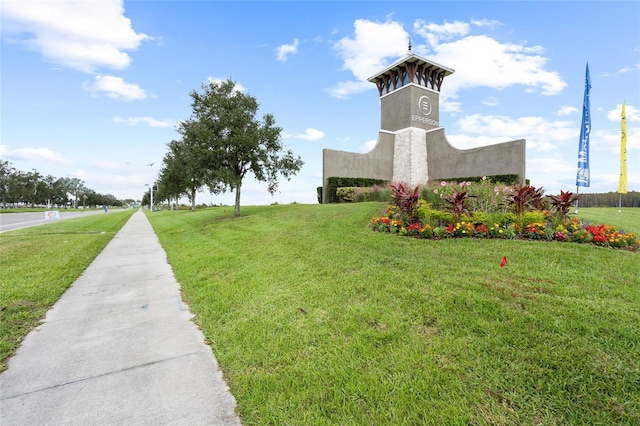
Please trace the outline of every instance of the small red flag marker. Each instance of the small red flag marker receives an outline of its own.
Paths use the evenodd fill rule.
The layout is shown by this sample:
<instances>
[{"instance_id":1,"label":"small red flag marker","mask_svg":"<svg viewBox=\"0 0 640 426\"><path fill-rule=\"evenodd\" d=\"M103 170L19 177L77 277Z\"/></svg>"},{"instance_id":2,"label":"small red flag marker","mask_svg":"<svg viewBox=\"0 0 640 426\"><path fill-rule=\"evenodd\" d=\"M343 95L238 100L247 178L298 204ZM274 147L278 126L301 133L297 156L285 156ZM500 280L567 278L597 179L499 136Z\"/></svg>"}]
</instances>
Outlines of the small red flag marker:
<instances>
[{"instance_id":1,"label":"small red flag marker","mask_svg":"<svg viewBox=\"0 0 640 426\"><path fill-rule=\"evenodd\" d=\"M503 267L507 265L507 258L508 257L504 256L501 261L500 263L500 267Z\"/></svg>"}]
</instances>

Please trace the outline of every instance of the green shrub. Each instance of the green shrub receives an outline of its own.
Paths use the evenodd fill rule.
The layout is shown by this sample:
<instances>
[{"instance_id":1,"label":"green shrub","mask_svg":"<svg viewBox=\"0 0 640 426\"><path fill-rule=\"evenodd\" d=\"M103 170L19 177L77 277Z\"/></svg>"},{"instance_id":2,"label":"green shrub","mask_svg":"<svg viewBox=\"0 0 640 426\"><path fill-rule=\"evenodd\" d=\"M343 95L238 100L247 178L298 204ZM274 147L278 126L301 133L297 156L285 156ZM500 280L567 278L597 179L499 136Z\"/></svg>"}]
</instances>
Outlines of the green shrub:
<instances>
[{"instance_id":1,"label":"green shrub","mask_svg":"<svg viewBox=\"0 0 640 426\"><path fill-rule=\"evenodd\" d=\"M434 209L438 210L444 208L444 201L440 195L440 191L437 187L431 186L426 186L421 189L420 194L420 198L425 201Z\"/></svg>"},{"instance_id":2,"label":"green shrub","mask_svg":"<svg viewBox=\"0 0 640 426\"><path fill-rule=\"evenodd\" d=\"M475 211L492 212L507 212L508 196L511 191L511 187L500 183L495 183L490 179L485 177L473 180L461 181L454 180L444 181L438 181L422 188L421 193L421 198L429 202L433 208L441 210L447 208L447 204L445 200L451 197L456 192L461 193L466 192L469 196L465 203L467 208L471 212Z\"/></svg>"},{"instance_id":3,"label":"green shrub","mask_svg":"<svg viewBox=\"0 0 640 426\"><path fill-rule=\"evenodd\" d=\"M369 188L368 199L367 201L373 201L388 202L391 198L391 189L386 186L374 185L373 187Z\"/></svg>"},{"instance_id":4,"label":"green shrub","mask_svg":"<svg viewBox=\"0 0 640 426\"><path fill-rule=\"evenodd\" d=\"M385 185L389 182L380 179L366 178L358 178L336 177L331 177L327 179L327 198L326 203L334 203L339 202L336 192L337 188L346 187L371 187L375 185Z\"/></svg>"},{"instance_id":5,"label":"green shrub","mask_svg":"<svg viewBox=\"0 0 640 426\"><path fill-rule=\"evenodd\" d=\"M503 213L487 213L487 223L496 223L503 226L507 226L511 224L516 222L516 215L510 212Z\"/></svg>"},{"instance_id":6,"label":"green shrub","mask_svg":"<svg viewBox=\"0 0 640 426\"><path fill-rule=\"evenodd\" d=\"M430 206L425 200L419 200L419 206L416 212L416 215L418 219L422 224L429 225L432 227L443 226L453 222L454 219L451 213L433 209Z\"/></svg>"},{"instance_id":7,"label":"green shrub","mask_svg":"<svg viewBox=\"0 0 640 426\"><path fill-rule=\"evenodd\" d=\"M370 188L362 188L356 187L352 189L354 190L353 199L354 202L364 202L369 201L370 197L370 192L371 192Z\"/></svg>"},{"instance_id":8,"label":"green shrub","mask_svg":"<svg viewBox=\"0 0 640 426\"><path fill-rule=\"evenodd\" d=\"M475 224L483 223L487 223L488 214L482 211L473 211L471 215L471 222Z\"/></svg>"},{"instance_id":9,"label":"green shrub","mask_svg":"<svg viewBox=\"0 0 640 426\"><path fill-rule=\"evenodd\" d=\"M435 185L442 181L469 182L475 183L473 182L489 181L495 183L499 183L507 185L515 185L520 183L520 176L517 174L506 174L502 175L477 176L467 177L445 178L432 179L433 184Z\"/></svg>"},{"instance_id":10,"label":"green shrub","mask_svg":"<svg viewBox=\"0 0 640 426\"><path fill-rule=\"evenodd\" d=\"M391 189L378 186L374 186L372 187L342 187L336 189L336 197L339 202L357 202L378 201L389 202L391 195Z\"/></svg>"},{"instance_id":11,"label":"green shrub","mask_svg":"<svg viewBox=\"0 0 640 426\"><path fill-rule=\"evenodd\" d=\"M508 186L493 183L488 179L475 183L472 182L468 189L469 193L474 197L469 200L469 209L472 211L480 211L488 213L493 212L507 212L507 198L506 194Z\"/></svg>"},{"instance_id":12,"label":"green shrub","mask_svg":"<svg viewBox=\"0 0 640 426\"><path fill-rule=\"evenodd\" d=\"M351 202L355 201L355 188L351 187L342 187L336 189L336 195L338 202Z\"/></svg>"},{"instance_id":13,"label":"green shrub","mask_svg":"<svg viewBox=\"0 0 640 426\"><path fill-rule=\"evenodd\" d=\"M525 227L530 224L539 223L545 223L547 220L545 213L541 211L529 211L531 212L526 212L522 215L518 224L523 227Z\"/></svg>"}]
</instances>

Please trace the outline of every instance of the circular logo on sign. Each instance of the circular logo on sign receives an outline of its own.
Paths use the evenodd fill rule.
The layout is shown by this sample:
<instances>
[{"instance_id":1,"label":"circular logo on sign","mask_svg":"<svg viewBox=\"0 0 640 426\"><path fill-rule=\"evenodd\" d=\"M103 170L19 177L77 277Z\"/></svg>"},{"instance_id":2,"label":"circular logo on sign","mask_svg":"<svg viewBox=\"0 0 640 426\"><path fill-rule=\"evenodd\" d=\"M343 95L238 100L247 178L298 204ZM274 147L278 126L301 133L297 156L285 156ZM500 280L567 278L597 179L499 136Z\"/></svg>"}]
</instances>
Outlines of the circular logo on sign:
<instances>
[{"instance_id":1,"label":"circular logo on sign","mask_svg":"<svg viewBox=\"0 0 640 426\"><path fill-rule=\"evenodd\" d=\"M429 116L432 110L432 105L430 100L427 96L423 96L419 99L418 104L418 108L424 115Z\"/></svg>"}]
</instances>

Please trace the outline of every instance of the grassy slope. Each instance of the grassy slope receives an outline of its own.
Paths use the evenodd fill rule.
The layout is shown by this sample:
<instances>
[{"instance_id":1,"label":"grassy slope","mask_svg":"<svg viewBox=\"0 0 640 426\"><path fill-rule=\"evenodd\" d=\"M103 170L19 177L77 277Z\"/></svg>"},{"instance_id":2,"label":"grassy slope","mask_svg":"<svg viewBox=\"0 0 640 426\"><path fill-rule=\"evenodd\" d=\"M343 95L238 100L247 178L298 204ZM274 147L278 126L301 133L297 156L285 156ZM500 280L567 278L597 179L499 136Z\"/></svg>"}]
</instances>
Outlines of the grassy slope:
<instances>
[{"instance_id":1,"label":"grassy slope","mask_svg":"<svg viewBox=\"0 0 640 426\"><path fill-rule=\"evenodd\" d=\"M48 310L100 252L133 213L133 210L66 220L30 228L2 233L0 239L0 372L6 368L6 361L28 332L38 324Z\"/></svg>"},{"instance_id":2,"label":"grassy slope","mask_svg":"<svg viewBox=\"0 0 640 426\"><path fill-rule=\"evenodd\" d=\"M349 205L303 205L243 207L243 218L233 219L221 208L193 212L159 212L151 219L200 326L211 343L238 404L243 421L247 424L632 424L640 423L640 303L640 265L638 253L567 243L485 240L459 240L428 241L380 234L367 229L368 220L382 211L383 204L364 203ZM506 268L497 266L504 255L510 260Z\"/></svg>"}]
</instances>

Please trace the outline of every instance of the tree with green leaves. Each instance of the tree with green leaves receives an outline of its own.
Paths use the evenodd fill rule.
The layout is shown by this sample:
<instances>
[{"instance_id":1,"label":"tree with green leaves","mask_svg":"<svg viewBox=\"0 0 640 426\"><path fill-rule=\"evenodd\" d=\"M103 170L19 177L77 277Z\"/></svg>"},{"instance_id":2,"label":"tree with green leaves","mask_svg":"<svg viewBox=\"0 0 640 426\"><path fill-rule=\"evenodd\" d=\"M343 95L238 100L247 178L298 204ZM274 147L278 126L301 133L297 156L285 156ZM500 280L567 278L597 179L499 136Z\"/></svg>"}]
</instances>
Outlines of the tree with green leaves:
<instances>
[{"instance_id":1,"label":"tree with green leaves","mask_svg":"<svg viewBox=\"0 0 640 426\"><path fill-rule=\"evenodd\" d=\"M12 176L16 171L9 161L0 160L0 196L2 200L2 207L6 207L6 205L11 185L10 186Z\"/></svg>"},{"instance_id":2,"label":"tree with green leaves","mask_svg":"<svg viewBox=\"0 0 640 426\"><path fill-rule=\"evenodd\" d=\"M0 205L5 208L8 203L26 205L67 206L70 194L75 200L74 207L78 205L78 196L82 199L84 204L93 205L123 205L112 194L99 194L85 186L84 181L77 178L56 178L51 175L44 176L34 169L30 173L15 169L10 162L0 159Z\"/></svg>"},{"instance_id":3,"label":"tree with green leaves","mask_svg":"<svg viewBox=\"0 0 640 426\"><path fill-rule=\"evenodd\" d=\"M205 183L213 194L229 189L235 192L235 216L240 216L240 202L242 182L250 171L258 181L267 182L269 193L274 194L278 188L278 177L282 176L288 180L299 172L303 164L301 158L295 156L291 150L285 150L281 140L281 128L277 127L273 115L265 114L261 120L256 118L259 105L255 98L238 90L235 83L230 79L220 83L210 82L202 85L202 94L192 90L190 94L192 101L192 118L180 123L178 130L183 136L183 140L199 153L198 159L206 164L206 174Z\"/></svg>"},{"instance_id":4,"label":"tree with green leaves","mask_svg":"<svg viewBox=\"0 0 640 426\"><path fill-rule=\"evenodd\" d=\"M207 175L206 150L203 151L195 142L186 137L180 141L173 140L167 145L169 150L163 159L163 163L160 173L159 185L161 188L162 196L177 199L184 195L188 197L191 202L192 210L195 210L196 194L205 184Z\"/></svg>"},{"instance_id":5,"label":"tree with green leaves","mask_svg":"<svg viewBox=\"0 0 640 426\"><path fill-rule=\"evenodd\" d=\"M60 184L67 195L72 195L74 198L74 208L78 208L78 197L83 195L86 189L85 182L78 178L70 178L66 177L60 179Z\"/></svg>"}]
</instances>

